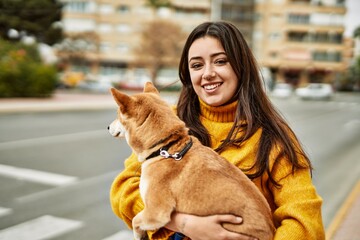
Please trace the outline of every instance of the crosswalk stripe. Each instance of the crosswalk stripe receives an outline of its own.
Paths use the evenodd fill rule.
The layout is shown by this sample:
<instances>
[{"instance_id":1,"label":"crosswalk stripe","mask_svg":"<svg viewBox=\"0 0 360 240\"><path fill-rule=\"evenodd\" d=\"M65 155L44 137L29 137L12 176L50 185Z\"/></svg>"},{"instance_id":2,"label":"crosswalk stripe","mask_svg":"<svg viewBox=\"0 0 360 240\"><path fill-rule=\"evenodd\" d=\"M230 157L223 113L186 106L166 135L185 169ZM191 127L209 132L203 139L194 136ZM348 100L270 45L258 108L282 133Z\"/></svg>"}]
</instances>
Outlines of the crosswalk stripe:
<instances>
[{"instance_id":1,"label":"crosswalk stripe","mask_svg":"<svg viewBox=\"0 0 360 240\"><path fill-rule=\"evenodd\" d=\"M41 183L49 185L58 186L59 186L72 183L78 180L77 179L76 177L46 172L30 169L22 168L0 164L0 175L8 177L12 177L14 178L21 179L33 182Z\"/></svg>"},{"instance_id":2,"label":"crosswalk stripe","mask_svg":"<svg viewBox=\"0 0 360 240\"><path fill-rule=\"evenodd\" d=\"M12 209L0 207L0 217L8 215L12 213Z\"/></svg>"},{"instance_id":3,"label":"crosswalk stripe","mask_svg":"<svg viewBox=\"0 0 360 240\"><path fill-rule=\"evenodd\" d=\"M131 231L124 230L122 231L121 231L115 234L101 240L130 240L134 238L133 232Z\"/></svg>"},{"instance_id":4,"label":"crosswalk stripe","mask_svg":"<svg viewBox=\"0 0 360 240\"><path fill-rule=\"evenodd\" d=\"M0 240L43 240L59 236L63 234L77 229L83 226L83 222L68 219L60 218L48 215L43 216L2 230L0 230Z\"/></svg>"}]
</instances>

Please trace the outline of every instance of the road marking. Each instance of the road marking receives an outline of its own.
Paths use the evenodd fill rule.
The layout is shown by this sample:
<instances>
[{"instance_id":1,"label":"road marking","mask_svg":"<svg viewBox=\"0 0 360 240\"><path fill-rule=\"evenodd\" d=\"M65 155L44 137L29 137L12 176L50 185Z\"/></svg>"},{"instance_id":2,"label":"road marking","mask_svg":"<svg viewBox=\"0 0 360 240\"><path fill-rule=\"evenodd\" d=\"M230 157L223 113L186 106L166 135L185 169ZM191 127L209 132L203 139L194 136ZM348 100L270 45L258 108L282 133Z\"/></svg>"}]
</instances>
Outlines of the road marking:
<instances>
[{"instance_id":1,"label":"road marking","mask_svg":"<svg viewBox=\"0 0 360 240\"><path fill-rule=\"evenodd\" d=\"M43 216L23 223L1 230L0 231L0 240L41 240L48 239L59 236L63 234L77 229L83 226L83 222L68 219L60 218L48 215Z\"/></svg>"},{"instance_id":2,"label":"road marking","mask_svg":"<svg viewBox=\"0 0 360 240\"><path fill-rule=\"evenodd\" d=\"M0 207L0 217L8 215L12 213L12 209Z\"/></svg>"},{"instance_id":3,"label":"road marking","mask_svg":"<svg viewBox=\"0 0 360 240\"><path fill-rule=\"evenodd\" d=\"M352 119L348 121L342 126L347 130L357 130L355 129L360 128L360 120L358 119Z\"/></svg>"},{"instance_id":4,"label":"road marking","mask_svg":"<svg viewBox=\"0 0 360 240\"><path fill-rule=\"evenodd\" d=\"M30 169L22 168L0 164L0 175L19 179L33 182L45 184L55 186L59 186L73 183L77 181L78 180L76 177L63 175L54 173L46 172Z\"/></svg>"},{"instance_id":5,"label":"road marking","mask_svg":"<svg viewBox=\"0 0 360 240\"><path fill-rule=\"evenodd\" d=\"M126 240L133 239L134 237L133 232L131 231L130 231L125 230L121 231L115 234L101 240Z\"/></svg>"}]
</instances>

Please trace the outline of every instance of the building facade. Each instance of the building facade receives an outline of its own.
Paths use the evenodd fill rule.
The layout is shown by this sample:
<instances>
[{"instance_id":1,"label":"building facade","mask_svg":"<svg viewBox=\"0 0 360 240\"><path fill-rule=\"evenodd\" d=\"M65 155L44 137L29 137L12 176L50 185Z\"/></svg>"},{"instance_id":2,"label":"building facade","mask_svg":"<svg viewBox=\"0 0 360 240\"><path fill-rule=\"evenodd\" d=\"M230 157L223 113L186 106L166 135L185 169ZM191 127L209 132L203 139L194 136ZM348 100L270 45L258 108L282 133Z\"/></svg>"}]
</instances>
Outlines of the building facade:
<instances>
[{"instance_id":1,"label":"building facade","mask_svg":"<svg viewBox=\"0 0 360 240\"><path fill-rule=\"evenodd\" d=\"M309 82L333 82L348 66L345 55L346 49L343 37L344 29L344 17L346 12L344 0L195 0L172 0L170 8L162 8L154 9L148 6L144 0L62 0L66 5L63 15L63 24L65 32L93 31L99 34L100 42L100 48L96 56L88 57L89 60L85 66L75 66L73 70L79 69L103 77L113 76L121 80L142 81L148 77L147 70L132 66L134 59L133 50L139 42L139 36L145 23L160 17L179 24L186 33L190 32L199 23L210 20L224 20L233 22L243 33L254 53L260 65L269 69L276 81L289 83L295 86L299 86ZM178 78L174 70L171 78Z\"/></svg>"},{"instance_id":2,"label":"building facade","mask_svg":"<svg viewBox=\"0 0 360 240\"><path fill-rule=\"evenodd\" d=\"M181 26L184 32L188 32L198 24L209 19L210 13L210 1L206 0L199 0L195 1L187 0L173 0L171 9L163 7L156 9L147 5L145 0L62 0L65 6L63 13L62 22L65 33L94 32L99 36L99 51L95 54L87 54L86 59L88 60L79 65L73 65L67 70L74 71L81 71L88 75L96 76L95 78L101 81L116 81L143 82L149 80L149 73L146 69L134 66L135 57L134 50L141 41L141 34L147 22L157 19L163 19L177 23ZM163 73L173 80L178 79L176 69L169 69Z\"/></svg>"},{"instance_id":3,"label":"building facade","mask_svg":"<svg viewBox=\"0 0 360 240\"><path fill-rule=\"evenodd\" d=\"M253 50L261 65L268 67L274 75L277 81L290 83L295 86L300 86L310 82L334 82L339 75L347 69L346 53L347 49L344 43L343 34L345 30L344 23L344 19L346 11L344 0L258 0L256 6L256 10L257 15L253 40Z\"/></svg>"}]
</instances>

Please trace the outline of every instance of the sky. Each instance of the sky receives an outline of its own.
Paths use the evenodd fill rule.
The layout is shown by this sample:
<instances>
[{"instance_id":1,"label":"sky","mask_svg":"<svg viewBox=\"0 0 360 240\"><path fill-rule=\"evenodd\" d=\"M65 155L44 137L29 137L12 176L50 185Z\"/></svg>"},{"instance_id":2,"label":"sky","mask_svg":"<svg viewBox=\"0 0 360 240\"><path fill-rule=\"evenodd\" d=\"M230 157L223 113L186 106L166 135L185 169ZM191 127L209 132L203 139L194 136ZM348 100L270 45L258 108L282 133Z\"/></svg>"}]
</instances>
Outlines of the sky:
<instances>
[{"instance_id":1,"label":"sky","mask_svg":"<svg viewBox=\"0 0 360 240\"><path fill-rule=\"evenodd\" d=\"M358 27L360 27L360 0L346 0L347 11L345 19L345 28L346 26L345 32L345 36L349 37L353 35L354 30Z\"/></svg>"}]
</instances>

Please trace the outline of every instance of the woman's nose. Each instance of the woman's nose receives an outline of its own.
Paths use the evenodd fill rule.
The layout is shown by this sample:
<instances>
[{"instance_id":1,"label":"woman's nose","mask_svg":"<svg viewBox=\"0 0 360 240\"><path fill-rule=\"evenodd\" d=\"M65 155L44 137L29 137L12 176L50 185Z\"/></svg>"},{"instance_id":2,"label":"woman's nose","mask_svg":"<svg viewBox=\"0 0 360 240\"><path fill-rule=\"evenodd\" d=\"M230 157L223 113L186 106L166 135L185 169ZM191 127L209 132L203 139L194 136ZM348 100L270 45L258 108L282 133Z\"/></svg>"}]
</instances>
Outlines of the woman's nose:
<instances>
[{"instance_id":1,"label":"woman's nose","mask_svg":"<svg viewBox=\"0 0 360 240\"><path fill-rule=\"evenodd\" d=\"M216 75L215 71L212 70L212 69L209 69L205 70L203 75L203 79L209 80L215 77Z\"/></svg>"}]
</instances>

